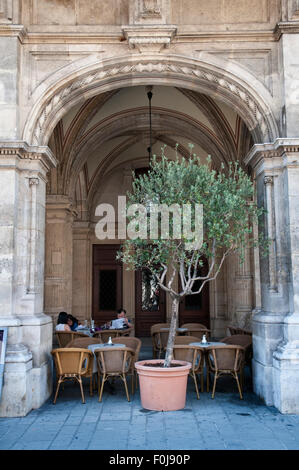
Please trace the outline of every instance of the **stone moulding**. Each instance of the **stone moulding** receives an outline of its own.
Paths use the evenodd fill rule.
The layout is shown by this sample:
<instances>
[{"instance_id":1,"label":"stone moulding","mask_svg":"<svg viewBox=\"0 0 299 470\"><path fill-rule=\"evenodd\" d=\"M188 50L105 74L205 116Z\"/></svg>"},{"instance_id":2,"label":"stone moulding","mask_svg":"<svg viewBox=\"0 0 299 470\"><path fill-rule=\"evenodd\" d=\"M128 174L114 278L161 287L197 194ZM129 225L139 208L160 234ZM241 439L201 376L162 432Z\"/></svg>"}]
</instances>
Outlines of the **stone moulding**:
<instances>
[{"instance_id":1,"label":"stone moulding","mask_svg":"<svg viewBox=\"0 0 299 470\"><path fill-rule=\"evenodd\" d=\"M159 25L158 27L153 25L154 26L125 26L122 28L124 36L128 42L129 48L132 49L136 48L140 53L145 52L161 52L163 48L169 48L172 41L177 31L176 26L168 25Z\"/></svg>"},{"instance_id":2,"label":"stone moulding","mask_svg":"<svg viewBox=\"0 0 299 470\"><path fill-rule=\"evenodd\" d=\"M258 168L262 162L266 159L279 159L283 158L286 154L299 154L299 139L295 138L277 138L273 143L265 144L255 144L247 155L244 160L245 165L254 168ZM297 160L292 164L297 167ZM288 162L288 166L292 166L290 162Z\"/></svg>"},{"instance_id":3,"label":"stone moulding","mask_svg":"<svg viewBox=\"0 0 299 470\"><path fill-rule=\"evenodd\" d=\"M298 15L297 21L285 22L281 22L276 25L274 32L274 36L276 41L278 41L282 35L283 34L298 34L299 32L299 17Z\"/></svg>"},{"instance_id":4,"label":"stone moulding","mask_svg":"<svg viewBox=\"0 0 299 470\"><path fill-rule=\"evenodd\" d=\"M166 78L191 82L193 86L197 83L232 102L243 112L243 116L249 128L260 134L255 136L257 141L271 142L278 135L277 126L269 106L248 90L245 83L240 82L238 78L233 76L225 70L221 71L215 67L210 67L202 61L187 61L165 56L154 60L148 59L133 61L131 56L127 61L123 58L110 64L98 64L97 69L86 73L79 78L74 78L72 82L65 83L54 95L46 92L33 108L31 116L28 120L24 130L24 139L34 145L45 145L56 123L58 113L71 103L74 104L84 97L96 95L95 89L111 81L114 87L117 80L124 82L128 78Z\"/></svg>"},{"instance_id":5,"label":"stone moulding","mask_svg":"<svg viewBox=\"0 0 299 470\"><path fill-rule=\"evenodd\" d=\"M0 142L0 157L17 157L23 160L37 160L42 162L47 172L51 168L57 167L57 161L54 155L48 146L37 146L39 147L30 146L25 142L19 141L14 142Z\"/></svg>"}]
</instances>

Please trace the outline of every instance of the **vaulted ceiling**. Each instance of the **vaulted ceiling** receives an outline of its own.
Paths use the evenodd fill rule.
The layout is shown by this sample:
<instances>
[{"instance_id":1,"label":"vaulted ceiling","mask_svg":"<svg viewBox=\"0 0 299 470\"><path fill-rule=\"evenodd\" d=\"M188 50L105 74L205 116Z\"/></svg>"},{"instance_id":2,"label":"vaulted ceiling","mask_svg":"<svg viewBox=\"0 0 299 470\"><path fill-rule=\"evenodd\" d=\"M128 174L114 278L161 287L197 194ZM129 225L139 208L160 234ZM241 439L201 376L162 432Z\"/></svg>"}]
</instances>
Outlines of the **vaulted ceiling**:
<instances>
[{"instance_id":1,"label":"vaulted ceiling","mask_svg":"<svg viewBox=\"0 0 299 470\"><path fill-rule=\"evenodd\" d=\"M149 113L147 91L143 85L111 91L89 99L82 105L75 107L60 120L53 133L49 145L60 163L56 169L52 170L48 186L48 194L65 194L76 200L86 201L87 206L92 205L101 185L117 170L130 170L148 165L149 127ZM204 162L209 154L216 169L222 162L226 166L229 161L243 160L252 143L251 135L244 123L235 111L223 103L208 96L191 90L156 85L153 89L152 108L152 132L153 154L161 155L161 147L167 145L165 152L170 159L174 157L176 144L178 144L178 153L187 158L190 154L189 143L194 145L192 152L197 154Z\"/></svg>"}]
</instances>

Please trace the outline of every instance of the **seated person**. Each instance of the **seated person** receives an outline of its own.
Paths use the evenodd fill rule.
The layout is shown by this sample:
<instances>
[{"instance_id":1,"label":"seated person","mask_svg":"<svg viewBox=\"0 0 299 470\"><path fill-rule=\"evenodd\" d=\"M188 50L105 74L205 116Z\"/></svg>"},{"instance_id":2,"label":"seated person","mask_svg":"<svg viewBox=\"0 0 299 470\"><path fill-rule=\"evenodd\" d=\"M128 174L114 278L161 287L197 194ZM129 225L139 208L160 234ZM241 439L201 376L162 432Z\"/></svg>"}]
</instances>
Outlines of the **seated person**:
<instances>
[{"instance_id":1,"label":"seated person","mask_svg":"<svg viewBox=\"0 0 299 470\"><path fill-rule=\"evenodd\" d=\"M131 326L130 320L126 317L126 310L122 308L117 311L117 319L123 319L123 327L127 327L127 328Z\"/></svg>"},{"instance_id":2,"label":"seated person","mask_svg":"<svg viewBox=\"0 0 299 470\"><path fill-rule=\"evenodd\" d=\"M117 311L117 319L109 322L106 322L102 327L101 325L101 329L109 329L107 328L114 329L128 328L132 325L126 316L126 310L122 308L118 310Z\"/></svg>"},{"instance_id":3,"label":"seated person","mask_svg":"<svg viewBox=\"0 0 299 470\"><path fill-rule=\"evenodd\" d=\"M68 317L67 322L72 331L76 331L78 327L81 323L79 323L79 322L75 317L70 314L68 314L67 317Z\"/></svg>"},{"instance_id":4,"label":"seated person","mask_svg":"<svg viewBox=\"0 0 299 470\"><path fill-rule=\"evenodd\" d=\"M65 312L60 312L58 317L57 324L55 328L56 331L66 331L70 332L71 330L70 326L68 324L68 314Z\"/></svg>"}]
</instances>

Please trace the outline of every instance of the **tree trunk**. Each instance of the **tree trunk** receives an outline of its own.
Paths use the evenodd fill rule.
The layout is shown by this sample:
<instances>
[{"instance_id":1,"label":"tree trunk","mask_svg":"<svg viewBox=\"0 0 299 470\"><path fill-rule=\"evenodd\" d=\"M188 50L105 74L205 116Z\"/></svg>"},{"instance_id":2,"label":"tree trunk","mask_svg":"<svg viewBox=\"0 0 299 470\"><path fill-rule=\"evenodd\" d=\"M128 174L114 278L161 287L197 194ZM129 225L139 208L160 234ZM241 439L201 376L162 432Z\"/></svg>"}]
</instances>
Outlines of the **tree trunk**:
<instances>
[{"instance_id":1,"label":"tree trunk","mask_svg":"<svg viewBox=\"0 0 299 470\"><path fill-rule=\"evenodd\" d=\"M172 296L172 306L171 321L169 334L166 352L164 367L170 367L170 364L173 357L173 349L176 333L177 324L178 320L179 302L179 297L176 297Z\"/></svg>"}]
</instances>

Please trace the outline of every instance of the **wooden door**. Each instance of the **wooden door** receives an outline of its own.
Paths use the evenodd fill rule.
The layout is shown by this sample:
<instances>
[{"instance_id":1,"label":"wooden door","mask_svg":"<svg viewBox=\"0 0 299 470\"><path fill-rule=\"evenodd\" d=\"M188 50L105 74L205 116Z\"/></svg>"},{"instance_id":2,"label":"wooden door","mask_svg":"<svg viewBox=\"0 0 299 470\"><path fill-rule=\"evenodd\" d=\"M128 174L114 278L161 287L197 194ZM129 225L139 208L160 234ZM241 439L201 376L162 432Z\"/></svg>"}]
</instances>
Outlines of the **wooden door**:
<instances>
[{"instance_id":1,"label":"wooden door","mask_svg":"<svg viewBox=\"0 0 299 470\"><path fill-rule=\"evenodd\" d=\"M117 251L120 249L120 245L93 245L93 299L92 316L96 325L101 325L116 318L117 310L122 307L122 264L116 260Z\"/></svg>"},{"instance_id":2,"label":"wooden door","mask_svg":"<svg viewBox=\"0 0 299 470\"><path fill-rule=\"evenodd\" d=\"M135 298L136 298L135 321L135 336L142 337L150 336L150 330L151 326L157 323L164 323L166 320L165 292L159 288L155 279L150 273L149 270L137 270L135 279L136 283L136 293Z\"/></svg>"},{"instance_id":3,"label":"wooden door","mask_svg":"<svg viewBox=\"0 0 299 470\"><path fill-rule=\"evenodd\" d=\"M203 289L200 294L191 295L187 296L180 302L179 313L179 324L181 325L185 323L199 323L204 324L208 329L210 325L209 308L209 283L206 283ZM200 275L205 275L208 271L208 264L206 260L204 260L204 264L200 271ZM200 289L200 281L195 281L192 291L195 292Z\"/></svg>"}]
</instances>

